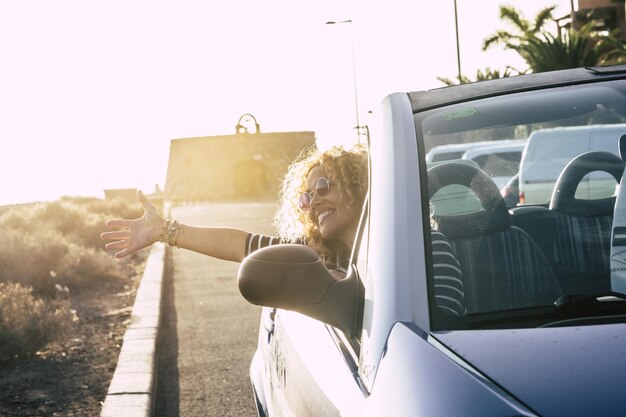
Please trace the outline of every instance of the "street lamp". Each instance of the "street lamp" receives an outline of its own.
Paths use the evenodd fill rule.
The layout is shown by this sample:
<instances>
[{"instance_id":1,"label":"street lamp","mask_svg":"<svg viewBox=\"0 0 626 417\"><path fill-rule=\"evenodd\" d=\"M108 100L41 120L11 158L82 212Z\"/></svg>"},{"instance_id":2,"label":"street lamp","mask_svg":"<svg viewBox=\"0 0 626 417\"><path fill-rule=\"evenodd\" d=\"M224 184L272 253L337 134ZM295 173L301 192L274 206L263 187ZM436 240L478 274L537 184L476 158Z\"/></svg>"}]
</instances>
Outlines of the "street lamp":
<instances>
[{"instance_id":1,"label":"street lamp","mask_svg":"<svg viewBox=\"0 0 626 417\"><path fill-rule=\"evenodd\" d=\"M359 121L359 111L358 102L357 87L356 64L355 42L354 37L354 30L352 24L352 20L348 19L349 20L337 21L327 21L326 24L328 25L332 25L348 23L351 27L351 44L352 54L353 84L354 90L355 112L356 125L355 128L357 136L357 142L360 143L360 131L362 127Z\"/></svg>"},{"instance_id":2,"label":"street lamp","mask_svg":"<svg viewBox=\"0 0 626 417\"><path fill-rule=\"evenodd\" d=\"M461 81L461 66L460 55L459 34L458 21L457 4L457 0L454 0L454 8L455 22L456 44L457 60L458 76L459 84Z\"/></svg>"}]
</instances>

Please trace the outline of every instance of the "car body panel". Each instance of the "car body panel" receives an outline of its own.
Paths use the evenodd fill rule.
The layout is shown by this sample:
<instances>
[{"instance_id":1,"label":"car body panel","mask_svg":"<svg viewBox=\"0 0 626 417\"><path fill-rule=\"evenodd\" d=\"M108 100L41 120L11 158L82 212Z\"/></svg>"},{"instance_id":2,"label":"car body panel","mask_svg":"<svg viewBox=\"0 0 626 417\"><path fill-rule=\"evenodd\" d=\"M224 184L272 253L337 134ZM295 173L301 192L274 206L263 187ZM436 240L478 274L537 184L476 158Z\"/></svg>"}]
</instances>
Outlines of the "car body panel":
<instances>
[{"instance_id":1,"label":"car body panel","mask_svg":"<svg viewBox=\"0 0 626 417\"><path fill-rule=\"evenodd\" d=\"M623 391L626 386L626 324L620 323L575 327L503 330L457 331L435 334L438 339L497 384L515 395L524 403L543 416L564 415L580 415L623 416L626 411L626 396Z\"/></svg>"},{"instance_id":2,"label":"car body panel","mask_svg":"<svg viewBox=\"0 0 626 417\"><path fill-rule=\"evenodd\" d=\"M411 321L428 332L430 324L428 318L428 294L425 277L424 240L419 238L423 235L422 218L422 204L420 190L420 176L417 163L417 145L415 141L415 130L407 94L396 93L389 96L382 102L380 111L381 123L373 127L370 157L372 161L370 227L370 236L375 235L377 239L370 239L368 253L375 254L368 257L368 267L364 279L366 288L365 293L362 345L359 373L368 389L372 386L379 361L383 354L388 334L396 321ZM412 274L422 274L423 280L410 279ZM417 232L408 231L407 224L411 224ZM384 194L374 190L387 190ZM411 172L415 174L407 176L405 172ZM388 204L393 200L399 204Z\"/></svg>"},{"instance_id":3,"label":"car body panel","mask_svg":"<svg viewBox=\"0 0 626 417\"><path fill-rule=\"evenodd\" d=\"M329 334L329 330L325 324L297 313L278 309L275 315L273 333L269 335L263 323L260 332L264 336L259 339L261 355L264 359L264 363L256 362L257 367L264 367L259 371L265 375L264 383L269 416L337 416L339 408L354 408L354 404L362 403L363 393L355 377L351 374L343 356L337 345ZM270 314L270 309L264 308L263 314Z\"/></svg>"},{"instance_id":4,"label":"car body panel","mask_svg":"<svg viewBox=\"0 0 626 417\"><path fill-rule=\"evenodd\" d=\"M367 406L367 416L459 416L464 415L487 416L534 416L534 413L505 392L475 371L452 360L443 352L430 342L420 330L410 324L396 323L390 334L385 354L381 362L379 372Z\"/></svg>"}]
</instances>

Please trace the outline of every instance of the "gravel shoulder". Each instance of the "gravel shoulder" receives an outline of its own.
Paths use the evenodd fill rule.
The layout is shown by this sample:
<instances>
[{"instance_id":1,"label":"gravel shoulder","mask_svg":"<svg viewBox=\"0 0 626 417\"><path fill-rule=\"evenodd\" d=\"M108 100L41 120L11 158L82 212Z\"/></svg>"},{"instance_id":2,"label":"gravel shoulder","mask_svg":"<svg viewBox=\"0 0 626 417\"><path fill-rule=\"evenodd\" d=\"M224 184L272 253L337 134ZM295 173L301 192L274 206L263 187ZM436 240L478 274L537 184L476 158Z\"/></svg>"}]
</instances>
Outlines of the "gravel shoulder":
<instances>
[{"instance_id":1,"label":"gravel shoulder","mask_svg":"<svg viewBox=\"0 0 626 417\"><path fill-rule=\"evenodd\" d=\"M71 308L76 311L78 320L69 334L61 341L49 345L32 357L18 359L0 364L0 416L68 416L95 417L99 416L116 364L125 330L129 322L136 291L141 274L126 279L101 282L70 297Z\"/></svg>"}]
</instances>

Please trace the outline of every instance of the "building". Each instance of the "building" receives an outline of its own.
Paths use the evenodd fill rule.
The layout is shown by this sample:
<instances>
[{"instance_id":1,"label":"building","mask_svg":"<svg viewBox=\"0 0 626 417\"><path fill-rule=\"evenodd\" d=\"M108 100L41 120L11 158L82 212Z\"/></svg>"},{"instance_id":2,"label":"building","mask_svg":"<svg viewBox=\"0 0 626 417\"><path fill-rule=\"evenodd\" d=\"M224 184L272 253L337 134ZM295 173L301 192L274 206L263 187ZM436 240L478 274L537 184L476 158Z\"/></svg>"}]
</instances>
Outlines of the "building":
<instances>
[{"instance_id":1,"label":"building","mask_svg":"<svg viewBox=\"0 0 626 417\"><path fill-rule=\"evenodd\" d=\"M105 200L112 200L116 199L131 204L136 203L137 199L137 192L138 192L136 188L122 188L120 189L105 189L104 192L105 196Z\"/></svg>"},{"instance_id":2,"label":"building","mask_svg":"<svg viewBox=\"0 0 626 417\"><path fill-rule=\"evenodd\" d=\"M578 9L574 15L575 22L573 27L578 29L590 21L594 21L594 30L598 32L609 32L616 29L620 29L620 35L623 40L626 40L626 23L625 14L626 6L624 0L578 0ZM566 22L562 27L568 27L572 17L566 18Z\"/></svg>"},{"instance_id":3,"label":"building","mask_svg":"<svg viewBox=\"0 0 626 417\"><path fill-rule=\"evenodd\" d=\"M215 136L175 139L171 142L165 189L166 198L175 203L199 201L213 201L243 199L276 199L284 176L289 166L305 149L315 145L315 135L312 131L261 133L258 124L254 119L255 132L251 133L241 123L241 118L235 129L235 134Z\"/></svg>"}]
</instances>

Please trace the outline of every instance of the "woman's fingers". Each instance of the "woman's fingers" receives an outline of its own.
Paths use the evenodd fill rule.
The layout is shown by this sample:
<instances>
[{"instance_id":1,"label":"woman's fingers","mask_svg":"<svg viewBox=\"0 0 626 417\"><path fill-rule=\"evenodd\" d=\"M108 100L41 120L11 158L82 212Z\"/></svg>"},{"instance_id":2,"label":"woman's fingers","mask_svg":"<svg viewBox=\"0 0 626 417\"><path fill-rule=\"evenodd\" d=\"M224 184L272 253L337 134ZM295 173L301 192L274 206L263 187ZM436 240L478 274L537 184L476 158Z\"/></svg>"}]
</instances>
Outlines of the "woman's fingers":
<instances>
[{"instance_id":1,"label":"woman's fingers","mask_svg":"<svg viewBox=\"0 0 626 417\"><path fill-rule=\"evenodd\" d=\"M114 254L116 258L121 258L127 255L132 252L130 248L126 248L122 250Z\"/></svg>"},{"instance_id":2,"label":"woman's fingers","mask_svg":"<svg viewBox=\"0 0 626 417\"><path fill-rule=\"evenodd\" d=\"M108 251L117 251L128 248L132 247L132 246L129 241L125 240L119 240L121 241L112 242L105 245L105 249Z\"/></svg>"},{"instance_id":3,"label":"woman's fingers","mask_svg":"<svg viewBox=\"0 0 626 417\"><path fill-rule=\"evenodd\" d=\"M125 256L137 250L133 246L130 241L126 240L122 240L120 241L113 242L105 245L105 249L109 252L115 252L116 258L120 258Z\"/></svg>"},{"instance_id":4,"label":"woman's fingers","mask_svg":"<svg viewBox=\"0 0 626 417\"><path fill-rule=\"evenodd\" d=\"M130 237L130 231L126 230L122 231L117 231L105 232L101 233L101 239L104 240L120 240L129 239Z\"/></svg>"},{"instance_id":5,"label":"woman's fingers","mask_svg":"<svg viewBox=\"0 0 626 417\"><path fill-rule=\"evenodd\" d=\"M133 220L121 219L111 219L113 220L108 220L106 223L106 227L113 228L130 228L130 227L133 222Z\"/></svg>"},{"instance_id":6,"label":"woman's fingers","mask_svg":"<svg viewBox=\"0 0 626 417\"><path fill-rule=\"evenodd\" d=\"M140 218L131 220L127 219L111 219L106 222L107 228L115 228L123 230L110 231L101 233L101 239L114 241L105 245L105 249L112 252L116 250L115 256L119 258L123 257L144 247L151 243L146 233L150 232L151 225L159 219L155 206L149 202L142 192L138 190L137 197L144 208L144 215Z\"/></svg>"}]
</instances>

